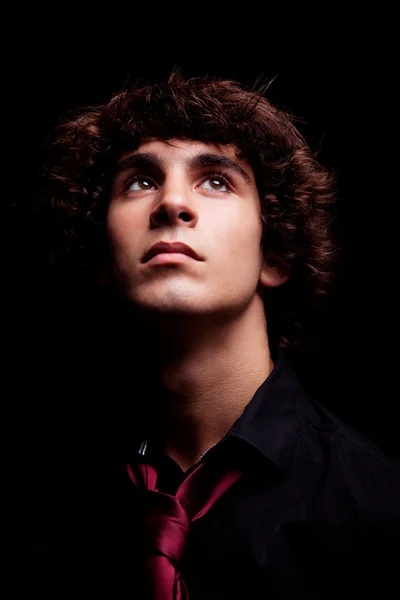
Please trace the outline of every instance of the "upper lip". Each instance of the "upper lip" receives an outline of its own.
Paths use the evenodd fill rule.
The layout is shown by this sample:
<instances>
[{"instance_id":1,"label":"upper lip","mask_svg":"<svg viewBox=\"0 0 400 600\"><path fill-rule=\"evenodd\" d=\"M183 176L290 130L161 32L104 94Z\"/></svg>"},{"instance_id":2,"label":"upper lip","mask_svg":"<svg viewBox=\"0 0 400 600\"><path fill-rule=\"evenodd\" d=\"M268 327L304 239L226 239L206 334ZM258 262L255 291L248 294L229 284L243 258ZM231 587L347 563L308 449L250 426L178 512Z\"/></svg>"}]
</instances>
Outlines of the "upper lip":
<instances>
[{"instance_id":1,"label":"upper lip","mask_svg":"<svg viewBox=\"0 0 400 600\"><path fill-rule=\"evenodd\" d=\"M153 245L146 253L143 258L143 262L147 262L156 255L162 253L180 253L185 254L197 260L202 260L196 252L192 248L185 244L181 242L172 242L170 243L161 241Z\"/></svg>"}]
</instances>

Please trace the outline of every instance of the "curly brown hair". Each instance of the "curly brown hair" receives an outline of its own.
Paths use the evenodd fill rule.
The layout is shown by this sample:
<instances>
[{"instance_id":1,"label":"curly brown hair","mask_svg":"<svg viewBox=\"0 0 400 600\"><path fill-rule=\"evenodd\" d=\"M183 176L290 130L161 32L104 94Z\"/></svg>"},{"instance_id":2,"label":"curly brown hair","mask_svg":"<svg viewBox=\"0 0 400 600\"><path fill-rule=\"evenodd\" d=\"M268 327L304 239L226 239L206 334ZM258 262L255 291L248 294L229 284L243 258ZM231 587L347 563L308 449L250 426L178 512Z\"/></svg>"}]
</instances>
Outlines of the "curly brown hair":
<instances>
[{"instance_id":1,"label":"curly brown hair","mask_svg":"<svg viewBox=\"0 0 400 600\"><path fill-rule=\"evenodd\" d=\"M95 275L106 259L108 250L105 226L110 187L116 162L124 152L136 150L144 138L170 139L175 138L233 145L241 156L249 160L254 172L260 198L263 227L262 244L264 255L272 265L290 271L290 278L279 288L268 290L264 297L270 339L281 348L304 342L323 300L332 288L338 251L330 208L335 198L335 174L322 166L295 125L295 116L266 100L267 85L247 89L238 82L209 77L185 78L177 68L165 79L147 86L140 82L126 85L105 104L78 109L62 119L46 139L47 156L43 166L40 206L47 211L51 232L50 246L54 265L73 264Z\"/></svg>"}]
</instances>

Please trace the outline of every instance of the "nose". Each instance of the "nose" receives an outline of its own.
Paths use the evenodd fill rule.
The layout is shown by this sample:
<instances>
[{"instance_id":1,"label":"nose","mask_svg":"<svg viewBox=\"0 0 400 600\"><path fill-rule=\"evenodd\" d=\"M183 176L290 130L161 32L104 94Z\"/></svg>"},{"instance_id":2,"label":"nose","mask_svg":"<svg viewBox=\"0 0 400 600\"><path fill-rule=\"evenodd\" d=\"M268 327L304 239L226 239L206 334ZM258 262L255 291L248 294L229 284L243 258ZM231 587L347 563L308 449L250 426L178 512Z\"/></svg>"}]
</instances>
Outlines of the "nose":
<instances>
[{"instance_id":1,"label":"nose","mask_svg":"<svg viewBox=\"0 0 400 600\"><path fill-rule=\"evenodd\" d=\"M175 172L166 176L158 194L158 202L156 206L152 211L150 217L151 224L154 226L167 223L174 224L181 224L182 221L187 223L191 226L195 225L198 219L197 209L190 185L186 180L183 173L179 172Z\"/></svg>"}]
</instances>

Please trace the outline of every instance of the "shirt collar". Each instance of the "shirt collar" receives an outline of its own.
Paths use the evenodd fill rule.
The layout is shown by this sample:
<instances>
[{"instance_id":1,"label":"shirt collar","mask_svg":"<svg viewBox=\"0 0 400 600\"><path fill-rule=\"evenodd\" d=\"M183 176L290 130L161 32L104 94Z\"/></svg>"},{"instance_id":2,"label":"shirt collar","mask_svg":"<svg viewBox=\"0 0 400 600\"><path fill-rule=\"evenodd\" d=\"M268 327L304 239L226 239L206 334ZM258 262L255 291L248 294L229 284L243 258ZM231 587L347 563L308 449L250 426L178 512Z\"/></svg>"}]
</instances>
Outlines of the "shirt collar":
<instances>
[{"instance_id":1,"label":"shirt collar","mask_svg":"<svg viewBox=\"0 0 400 600\"><path fill-rule=\"evenodd\" d=\"M306 394L297 377L289 365L282 351L278 350L274 368L270 374L257 390L251 400L246 406L241 415L226 434L241 439L250 444L276 466L280 471L286 471L291 466L293 460L303 414L306 406Z\"/></svg>"},{"instance_id":2,"label":"shirt collar","mask_svg":"<svg viewBox=\"0 0 400 600\"><path fill-rule=\"evenodd\" d=\"M249 444L277 467L281 472L289 469L293 460L303 414L306 406L306 394L297 377L288 363L282 351L278 349L274 367L270 374L256 391L254 395L241 414L223 438L237 438ZM140 437L136 452L137 456L144 457L148 452L148 441L146 435Z\"/></svg>"}]
</instances>

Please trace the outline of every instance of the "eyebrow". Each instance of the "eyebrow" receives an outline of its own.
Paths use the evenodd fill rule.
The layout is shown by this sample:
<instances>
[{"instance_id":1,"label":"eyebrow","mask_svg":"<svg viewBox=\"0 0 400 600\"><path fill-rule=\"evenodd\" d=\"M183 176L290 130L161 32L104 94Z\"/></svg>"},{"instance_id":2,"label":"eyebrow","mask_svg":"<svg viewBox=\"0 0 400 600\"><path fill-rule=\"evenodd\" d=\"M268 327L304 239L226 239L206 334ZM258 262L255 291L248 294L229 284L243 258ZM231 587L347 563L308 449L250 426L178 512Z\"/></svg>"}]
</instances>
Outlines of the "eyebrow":
<instances>
[{"instance_id":1,"label":"eyebrow","mask_svg":"<svg viewBox=\"0 0 400 600\"><path fill-rule=\"evenodd\" d=\"M224 167L230 169L239 175L247 184L251 185L251 180L249 175L246 170L235 161L223 155L212 153L201 153L191 158L187 161L187 166L191 169L202 167ZM118 162L114 173L114 177L127 170L135 168L151 168L155 170L160 170L162 166L162 160L157 154L149 153L135 153Z\"/></svg>"}]
</instances>

